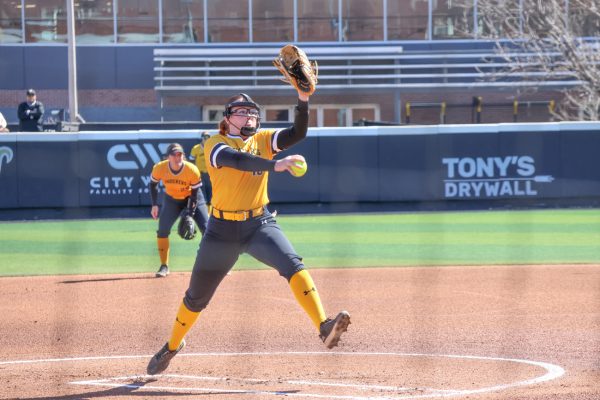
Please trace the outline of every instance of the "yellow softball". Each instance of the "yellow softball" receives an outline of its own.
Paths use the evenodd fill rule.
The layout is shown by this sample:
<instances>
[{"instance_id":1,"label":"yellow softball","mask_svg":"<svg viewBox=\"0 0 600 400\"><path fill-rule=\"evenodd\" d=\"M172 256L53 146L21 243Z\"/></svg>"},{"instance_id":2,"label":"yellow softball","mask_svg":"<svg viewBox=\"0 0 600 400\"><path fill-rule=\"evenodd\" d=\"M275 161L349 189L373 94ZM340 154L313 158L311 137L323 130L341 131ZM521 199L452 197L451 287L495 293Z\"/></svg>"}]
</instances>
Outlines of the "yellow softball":
<instances>
[{"instance_id":1,"label":"yellow softball","mask_svg":"<svg viewBox=\"0 0 600 400\"><path fill-rule=\"evenodd\" d=\"M293 166L291 168L291 174L295 177L301 177L306 173L307 169L307 165L306 161L305 161L300 160L295 162Z\"/></svg>"}]
</instances>

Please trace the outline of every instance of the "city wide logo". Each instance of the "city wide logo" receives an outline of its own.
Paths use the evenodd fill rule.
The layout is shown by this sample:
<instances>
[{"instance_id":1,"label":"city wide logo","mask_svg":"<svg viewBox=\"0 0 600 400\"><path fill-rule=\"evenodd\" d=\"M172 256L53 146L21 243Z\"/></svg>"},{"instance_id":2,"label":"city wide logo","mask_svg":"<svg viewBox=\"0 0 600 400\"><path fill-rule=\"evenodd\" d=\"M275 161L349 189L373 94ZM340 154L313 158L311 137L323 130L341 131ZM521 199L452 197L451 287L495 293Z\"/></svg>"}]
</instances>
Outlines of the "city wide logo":
<instances>
[{"instance_id":1,"label":"city wide logo","mask_svg":"<svg viewBox=\"0 0 600 400\"><path fill-rule=\"evenodd\" d=\"M92 196L111 196L136 195L149 193L150 175L138 175L137 171L153 165L162 160L162 156L168 147L170 143L160 143L156 144L148 143L118 143L111 146L106 153L106 159L109 167L119 172L110 172L106 175L89 177L89 194Z\"/></svg>"},{"instance_id":2,"label":"city wide logo","mask_svg":"<svg viewBox=\"0 0 600 400\"><path fill-rule=\"evenodd\" d=\"M144 143L142 144L132 143L130 144L114 144L107 152L107 161L113 169L122 170L133 170L142 169L149 164L154 164L162 160L161 156L166 150L170 143L162 143L158 144L158 150L152 143Z\"/></svg>"},{"instance_id":3,"label":"city wide logo","mask_svg":"<svg viewBox=\"0 0 600 400\"><path fill-rule=\"evenodd\" d=\"M446 177L443 181L444 187L444 198L480 198L538 196L538 184L550 183L554 181L554 176L536 174L535 159L527 155L517 155L498 157L454 157L442 158L442 162L446 172Z\"/></svg>"},{"instance_id":4,"label":"city wide logo","mask_svg":"<svg viewBox=\"0 0 600 400\"><path fill-rule=\"evenodd\" d=\"M4 163L8 164L12 161L13 157L13 150L9 147L4 146L0 146L0 173L1 173Z\"/></svg>"}]
</instances>

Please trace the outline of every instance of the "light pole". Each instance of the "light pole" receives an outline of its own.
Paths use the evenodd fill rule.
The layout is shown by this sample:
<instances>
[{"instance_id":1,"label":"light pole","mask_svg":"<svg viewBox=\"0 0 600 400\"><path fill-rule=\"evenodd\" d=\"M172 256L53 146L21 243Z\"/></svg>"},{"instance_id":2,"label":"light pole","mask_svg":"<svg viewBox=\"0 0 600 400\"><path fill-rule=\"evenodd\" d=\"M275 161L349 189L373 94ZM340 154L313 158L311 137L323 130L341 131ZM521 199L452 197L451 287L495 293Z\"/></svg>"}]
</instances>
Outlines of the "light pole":
<instances>
[{"instance_id":1,"label":"light pole","mask_svg":"<svg viewBox=\"0 0 600 400\"><path fill-rule=\"evenodd\" d=\"M68 52L68 83L70 122L75 122L79 121L84 122L79 114L78 109L77 82L76 55L75 29L74 6L74 0L66 0L67 6L67 30Z\"/></svg>"}]
</instances>

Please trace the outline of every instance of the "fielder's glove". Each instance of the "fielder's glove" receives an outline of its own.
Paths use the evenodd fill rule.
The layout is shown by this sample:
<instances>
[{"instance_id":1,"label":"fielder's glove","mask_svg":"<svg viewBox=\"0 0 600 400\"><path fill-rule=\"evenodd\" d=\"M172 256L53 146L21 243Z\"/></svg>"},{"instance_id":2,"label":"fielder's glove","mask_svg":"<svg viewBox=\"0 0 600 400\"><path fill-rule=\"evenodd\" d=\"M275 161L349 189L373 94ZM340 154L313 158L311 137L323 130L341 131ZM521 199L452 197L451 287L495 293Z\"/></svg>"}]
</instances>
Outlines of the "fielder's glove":
<instances>
[{"instance_id":1,"label":"fielder's glove","mask_svg":"<svg viewBox=\"0 0 600 400\"><path fill-rule=\"evenodd\" d=\"M186 240L192 240L196 235L196 227L193 219L189 211L186 207L181 213L178 225L178 233L180 237Z\"/></svg>"},{"instance_id":2,"label":"fielder's glove","mask_svg":"<svg viewBox=\"0 0 600 400\"><path fill-rule=\"evenodd\" d=\"M292 85L298 90L310 95L315 91L318 80L318 66L316 61L310 61L303 50L291 44L283 47L280 51L279 55L273 61L274 66L281 72L283 76L282 80Z\"/></svg>"}]
</instances>

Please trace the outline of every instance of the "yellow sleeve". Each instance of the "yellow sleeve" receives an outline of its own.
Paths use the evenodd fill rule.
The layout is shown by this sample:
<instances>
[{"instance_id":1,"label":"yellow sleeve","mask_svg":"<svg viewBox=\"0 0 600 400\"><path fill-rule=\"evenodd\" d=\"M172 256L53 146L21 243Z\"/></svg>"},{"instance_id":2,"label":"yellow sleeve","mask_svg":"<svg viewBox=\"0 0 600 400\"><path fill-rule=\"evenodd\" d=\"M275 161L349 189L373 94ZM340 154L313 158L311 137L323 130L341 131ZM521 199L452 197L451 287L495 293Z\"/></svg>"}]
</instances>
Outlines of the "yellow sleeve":
<instances>
[{"instance_id":1,"label":"yellow sleeve","mask_svg":"<svg viewBox=\"0 0 600 400\"><path fill-rule=\"evenodd\" d=\"M193 147L190 153L190 157L193 157L191 158L196 159L198 157L200 145L198 144L194 146Z\"/></svg>"},{"instance_id":2,"label":"yellow sleeve","mask_svg":"<svg viewBox=\"0 0 600 400\"><path fill-rule=\"evenodd\" d=\"M201 176L199 170L195 165L190 162L186 162L186 166L188 167L188 178L191 188L193 189L198 187L201 186Z\"/></svg>"},{"instance_id":3,"label":"yellow sleeve","mask_svg":"<svg viewBox=\"0 0 600 400\"><path fill-rule=\"evenodd\" d=\"M204 147L206 162L207 167L212 167L217 168L217 166L213 164L215 160L215 154L223 145L227 145L225 139L221 134L212 136L205 142ZM222 144L220 147L216 145Z\"/></svg>"},{"instance_id":4,"label":"yellow sleeve","mask_svg":"<svg viewBox=\"0 0 600 400\"><path fill-rule=\"evenodd\" d=\"M161 168L160 167L160 163L158 163L153 166L153 167L151 175L151 180L155 182L159 182L162 178L162 173L163 169Z\"/></svg>"},{"instance_id":5,"label":"yellow sleeve","mask_svg":"<svg viewBox=\"0 0 600 400\"><path fill-rule=\"evenodd\" d=\"M267 129L260 132L261 136L260 137L261 142L261 147L266 150L267 157L264 158L272 159L276 153L274 149L274 145L272 142L275 138L274 134L275 130Z\"/></svg>"}]
</instances>

